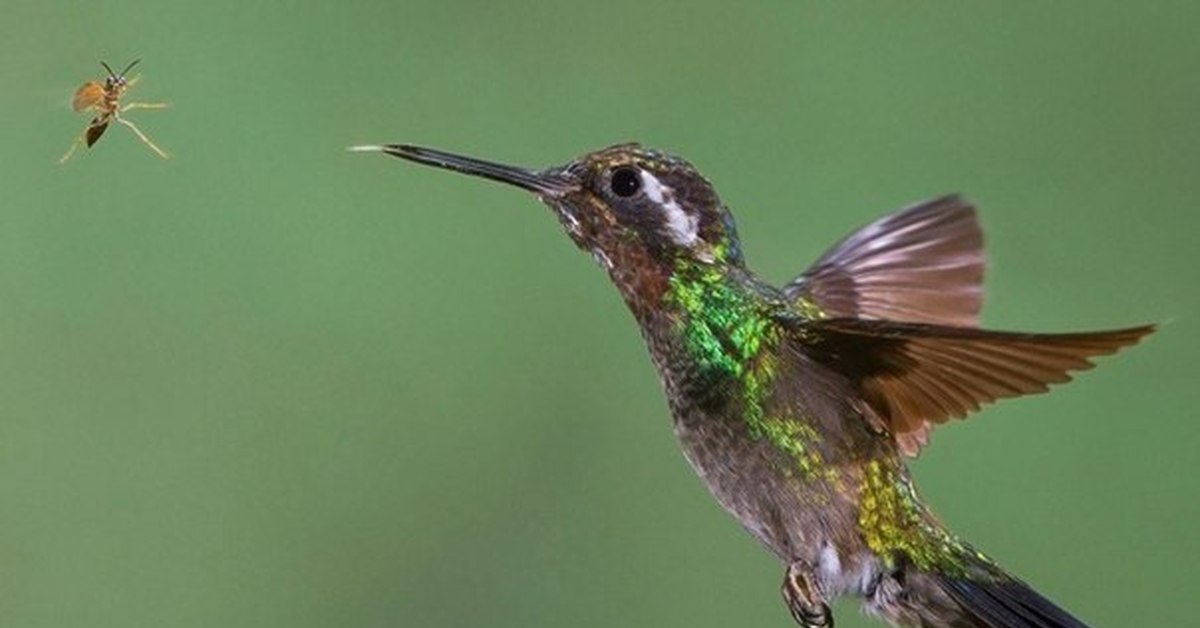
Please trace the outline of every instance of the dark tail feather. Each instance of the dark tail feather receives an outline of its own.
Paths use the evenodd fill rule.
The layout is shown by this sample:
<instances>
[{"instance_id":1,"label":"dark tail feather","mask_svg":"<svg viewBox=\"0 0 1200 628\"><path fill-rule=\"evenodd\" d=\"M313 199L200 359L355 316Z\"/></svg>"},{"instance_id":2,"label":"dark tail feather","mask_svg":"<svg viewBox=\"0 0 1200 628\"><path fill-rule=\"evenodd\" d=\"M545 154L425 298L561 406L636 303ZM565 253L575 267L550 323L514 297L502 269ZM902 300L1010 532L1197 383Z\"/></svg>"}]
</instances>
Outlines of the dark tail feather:
<instances>
[{"instance_id":1,"label":"dark tail feather","mask_svg":"<svg viewBox=\"0 0 1200 628\"><path fill-rule=\"evenodd\" d=\"M961 607L966 619L973 620L973 625L991 628L1088 628L1085 624L1038 593L1021 581L1006 577L983 580L977 580L939 576L940 586Z\"/></svg>"}]
</instances>

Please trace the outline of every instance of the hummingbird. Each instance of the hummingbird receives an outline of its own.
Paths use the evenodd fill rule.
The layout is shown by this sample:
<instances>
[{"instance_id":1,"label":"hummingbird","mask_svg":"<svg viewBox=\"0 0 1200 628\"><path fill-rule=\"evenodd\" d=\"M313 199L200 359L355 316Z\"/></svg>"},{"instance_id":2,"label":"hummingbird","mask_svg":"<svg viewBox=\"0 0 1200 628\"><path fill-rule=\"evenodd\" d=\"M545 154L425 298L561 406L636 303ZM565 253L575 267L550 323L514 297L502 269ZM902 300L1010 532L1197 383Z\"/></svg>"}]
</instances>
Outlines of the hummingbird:
<instances>
[{"instance_id":1,"label":"hummingbird","mask_svg":"<svg viewBox=\"0 0 1200 628\"><path fill-rule=\"evenodd\" d=\"M938 628L1053 628L1086 626L947 528L920 497L905 461L921 452L934 428L997 400L1042 392L1093 366L1092 359L1136 343L1154 330L1154 325L1078 333L1024 333L986 330L979 327L984 266L982 233L974 205L954 195L918 203L872 222L840 241L791 282L779 288L758 277L746 265L732 214L709 181L684 159L634 144L615 145L545 170L527 169L406 144L352 147L510 184L533 193L551 209L572 241L605 270L638 324L666 394L674 429L686 458L719 504L783 564L782 595L793 619L806 628L834 626L829 601L840 596L860 597L865 611L893 625Z\"/></svg>"}]
</instances>

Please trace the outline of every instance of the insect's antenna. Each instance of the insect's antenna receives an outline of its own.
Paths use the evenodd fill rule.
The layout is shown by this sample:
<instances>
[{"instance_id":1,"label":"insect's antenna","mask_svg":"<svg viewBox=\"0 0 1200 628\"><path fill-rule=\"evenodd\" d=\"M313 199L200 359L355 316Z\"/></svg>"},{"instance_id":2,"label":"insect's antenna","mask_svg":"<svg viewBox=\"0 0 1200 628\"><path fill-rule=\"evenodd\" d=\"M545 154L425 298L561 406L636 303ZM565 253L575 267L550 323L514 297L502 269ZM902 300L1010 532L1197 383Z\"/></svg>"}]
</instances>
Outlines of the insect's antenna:
<instances>
[{"instance_id":1,"label":"insect's antenna","mask_svg":"<svg viewBox=\"0 0 1200 628\"><path fill-rule=\"evenodd\" d=\"M100 63L106 70L109 74L109 76L115 78L117 75L106 62L100 60Z\"/></svg>"},{"instance_id":2,"label":"insect's antenna","mask_svg":"<svg viewBox=\"0 0 1200 628\"><path fill-rule=\"evenodd\" d=\"M131 69L140 62L140 58L134 60L121 72L120 76L126 76Z\"/></svg>"}]
</instances>

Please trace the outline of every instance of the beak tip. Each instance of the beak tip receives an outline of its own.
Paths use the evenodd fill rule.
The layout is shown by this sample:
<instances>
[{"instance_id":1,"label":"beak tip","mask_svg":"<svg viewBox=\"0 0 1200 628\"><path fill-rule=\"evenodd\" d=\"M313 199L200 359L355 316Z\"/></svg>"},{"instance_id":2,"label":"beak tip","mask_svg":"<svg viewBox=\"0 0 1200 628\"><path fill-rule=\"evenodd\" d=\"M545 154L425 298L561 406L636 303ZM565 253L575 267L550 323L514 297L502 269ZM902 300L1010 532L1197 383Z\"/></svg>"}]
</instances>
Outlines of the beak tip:
<instances>
[{"instance_id":1,"label":"beak tip","mask_svg":"<svg viewBox=\"0 0 1200 628\"><path fill-rule=\"evenodd\" d=\"M562 181L545 173L537 172L522 168L489 162L473 158L410 144L394 143L378 145L358 145L347 147L349 152L381 152L385 154L421 164L494 180L520 187L537 194L541 197L560 196L565 189Z\"/></svg>"}]
</instances>

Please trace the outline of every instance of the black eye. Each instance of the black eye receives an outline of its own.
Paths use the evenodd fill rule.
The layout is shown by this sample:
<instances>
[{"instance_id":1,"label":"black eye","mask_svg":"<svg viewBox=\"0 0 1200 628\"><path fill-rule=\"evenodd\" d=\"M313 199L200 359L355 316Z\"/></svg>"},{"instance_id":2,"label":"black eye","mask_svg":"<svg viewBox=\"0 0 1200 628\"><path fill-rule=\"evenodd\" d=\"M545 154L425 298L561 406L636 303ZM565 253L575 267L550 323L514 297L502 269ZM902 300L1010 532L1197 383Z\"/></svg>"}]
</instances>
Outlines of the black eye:
<instances>
[{"instance_id":1,"label":"black eye","mask_svg":"<svg viewBox=\"0 0 1200 628\"><path fill-rule=\"evenodd\" d=\"M615 170L611 176L610 186L613 193L621 197L631 197L639 191L641 187L641 178L637 171L629 167L622 167Z\"/></svg>"}]
</instances>

